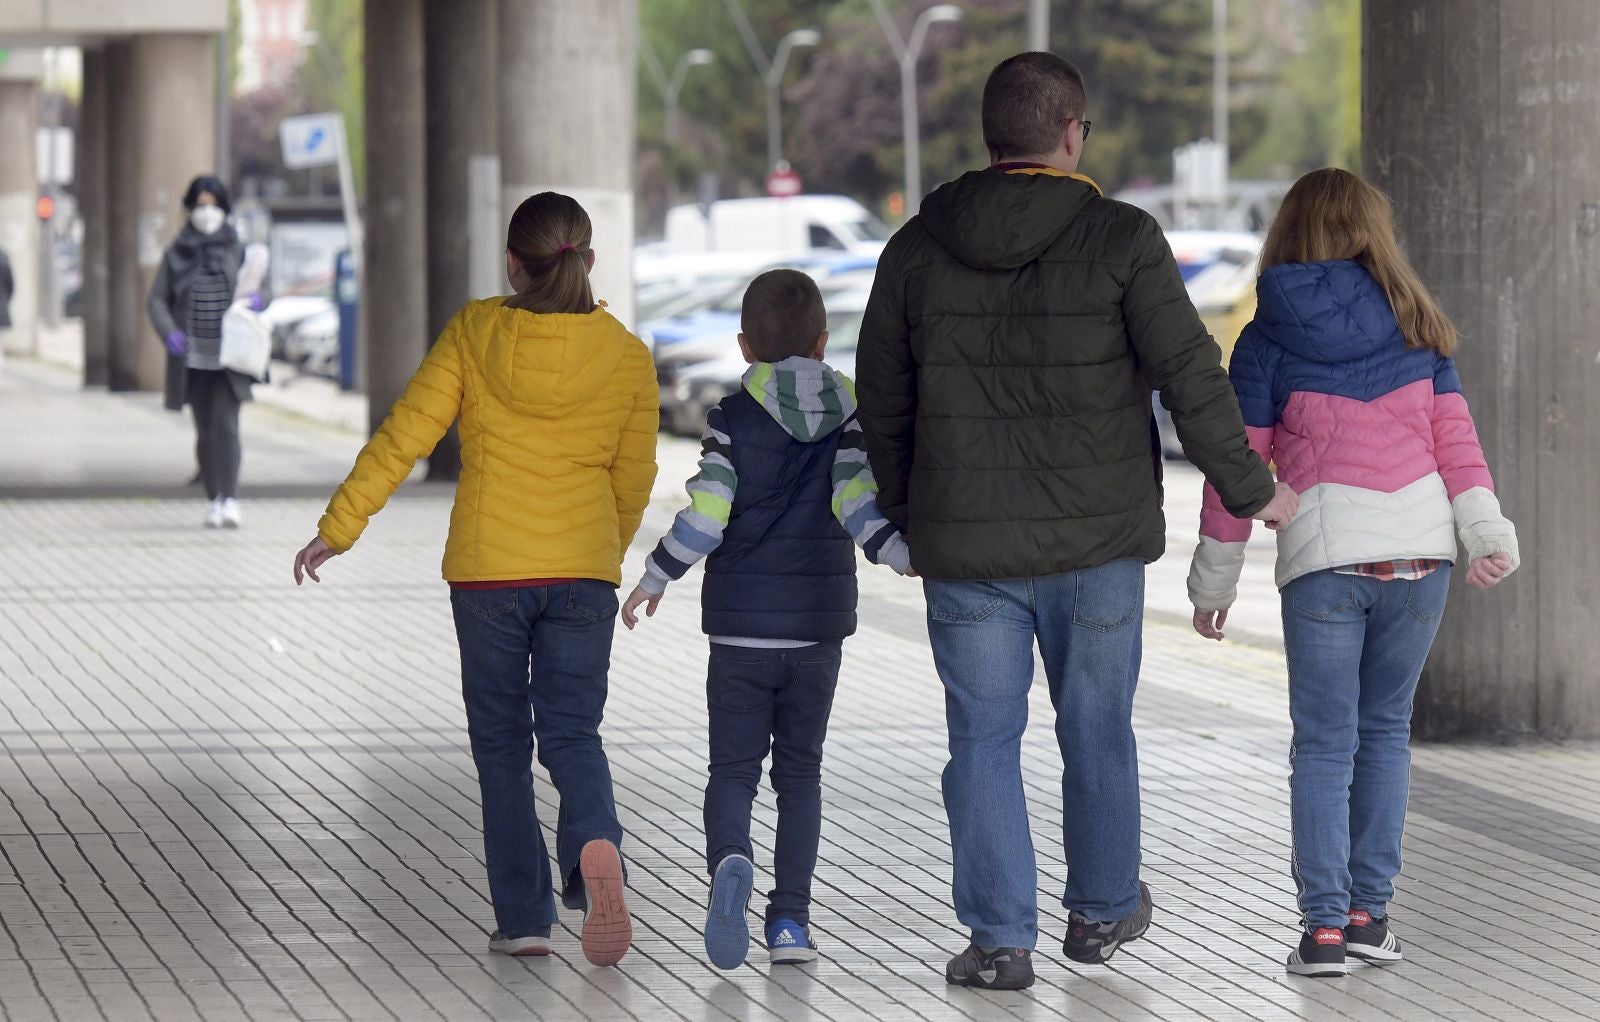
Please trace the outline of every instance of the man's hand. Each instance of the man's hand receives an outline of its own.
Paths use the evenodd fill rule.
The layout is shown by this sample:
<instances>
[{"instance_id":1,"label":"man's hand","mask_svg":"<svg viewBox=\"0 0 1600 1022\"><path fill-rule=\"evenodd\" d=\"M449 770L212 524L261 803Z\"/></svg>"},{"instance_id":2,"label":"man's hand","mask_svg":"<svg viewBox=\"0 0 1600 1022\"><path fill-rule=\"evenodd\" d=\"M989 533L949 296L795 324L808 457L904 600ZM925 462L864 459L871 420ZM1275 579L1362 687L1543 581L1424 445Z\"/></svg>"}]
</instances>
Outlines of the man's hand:
<instances>
[{"instance_id":1,"label":"man's hand","mask_svg":"<svg viewBox=\"0 0 1600 1022\"><path fill-rule=\"evenodd\" d=\"M1498 584L1510 572L1512 565L1510 556L1504 553L1498 553L1488 557L1476 558L1470 564L1466 577L1467 584L1479 589L1486 590Z\"/></svg>"},{"instance_id":2,"label":"man's hand","mask_svg":"<svg viewBox=\"0 0 1600 1022\"><path fill-rule=\"evenodd\" d=\"M624 624L629 630L633 630L638 622L637 611L641 605L645 607L646 616L653 617L658 607L663 594L653 595L647 592L640 586L636 586L624 603L621 612L621 618Z\"/></svg>"},{"instance_id":3,"label":"man's hand","mask_svg":"<svg viewBox=\"0 0 1600 1022\"><path fill-rule=\"evenodd\" d=\"M1226 609L1218 611L1207 611L1196 609L1193 616L1193 626L1197 633L1205 638L1221 642L1225 636L1222 630L1230 612Z\"/></svg>"},{"instance_id":4,"label":"man's hand","mask_svg":"<svg viewBox=\"0 0 1600 1022\"><path fill-rule=\"evenodd\" d=\"M303 582L303 576L309 576L313 582L321 583L316 569L337 554L319 535L298 553L295 560L294 571L295 583L300 586Z\"/></svg>"},{"instance_id":5,"label":"man's hand","mask_svg":"<svg viewBox=\"0 0 1600 1022\"><path fill-rule=\"evenodd\" d=\"M1273 498L1267 505L1257 512L1252 517L1265 523L1270 530L1277 531L1283 529L1291 522L1298 512L1300 503L1298 496L1292 488L1286 484L1279 481Z\"/></svg>"}]
</instances>

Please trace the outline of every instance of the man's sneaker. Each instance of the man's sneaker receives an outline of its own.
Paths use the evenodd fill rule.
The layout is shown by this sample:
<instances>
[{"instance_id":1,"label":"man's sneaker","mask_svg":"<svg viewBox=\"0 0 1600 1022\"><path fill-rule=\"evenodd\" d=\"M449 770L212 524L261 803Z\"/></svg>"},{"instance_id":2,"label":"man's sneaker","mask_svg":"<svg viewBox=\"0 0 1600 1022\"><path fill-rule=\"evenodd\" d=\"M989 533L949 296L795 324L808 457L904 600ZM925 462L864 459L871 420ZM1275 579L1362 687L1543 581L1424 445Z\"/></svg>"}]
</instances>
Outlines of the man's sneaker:
<instances>
[{"instance_id":1,"label":"man's sneaker","mask_svg":"<svg viewBox=\"0 0 1600 1022\"><path fill-rule=\"evenodd\" d=\"M742 855L734 854L726 857L719 863L713 877L710 894L710 901L704 935L705 948L710 961L720 969L733 970L744 964L749 950L750 938L746 909L755 883L752 860Z\"/></svg>"},{"instance_id":2,"label":"man's sneaker","mask_svg":"<svg viewBox=\"0 0 1600 1022\"><path fill-rule=\"evenodd\" d=\"M223 509L223 502L221 498L216 498L209 503L207 512L204 522L206 528L211 529L221 528L224 522Z\"/></svg>"},{"instance_id":3,"label":"man's sneaker","mask_svg":"<svg viewBox=\"0 0 1600 1022\"><path fill-rule=\"evenodd\" d=\"M1346 954L1379 965L1396 963L1402 960L1401 945L1389 930L1386 918L1373 918L1368 911L1359 910L1350 912L1350 923L1344 930Z\"/></svg>"},{"instance_id":4,"label":"man's sneaker","mask_svg":"<svg viewBox=\"0 0 1600 1022\"><path fill-rule=\"evenodd\" d=\"M239 528L242 523L242 518L240 506L238 500L234 498L225 498L221 504L221 525L225 528Z\"/></svg>"},{"instance_id":5,"label":"man's sneaker","mask_svg":"<svg viewBox=\"0 0 1600 1022\"><path fill-rule=\"evenodd\" d=\"M1348 975L1344 930L1332 926L1303 931L1298 948L1287 958L1286 968L1289 974L1310 977L1335 977Z\"/></svg>"},{"instance_id":6,"label":"man's sneaker","mask_svg":"<svg viewBox=\"0 0 1600 1022\"><path fill-rule=\"evenodd\" d=\"M1023 948L981 948L974 944L949 962L946 969L946 980L948 984L991 990L1018 990L1032 986L1035 978L1031 960L1031 951Z\"/></svg>"},{"instance_id":7,"label":"man's sneaker","mask_svg":"<svg viewBox=\"0 0 1600 1022\"><path fill-rule=\"evenodd\" d=\"M583 880L586 904L581 934L581 946L587 961L597 966L614 966L625 956L631 944L632 926L624 895L624 878L620 855L615 845L603 838L587 842L581 851L579 869Z\"/></svg>"},{"instance_id":8,"label":"man's sneaker","mask_svg":"<svg viewBox=\"0 0 1600 1022\"><path fill-rule=\"evenodd\" d=\"M781 918L770 922L765 929L770 962L774 964L797 964L815 961L818 957L818 951L809 934L809 929L792 920Z\"/></svg>"},{"instance_id":9,"label":"man's sneaker","mask_svg":"<svg viewBox=\"0 0 1600 1022\"><path fill-rule=\"evenodd\" d=\"M506 938L498 930L491 935L489 946L490 952L513 956L547 956L552 952L548 934L537 934L514 938Z\"/></svg>"},{"instance_id":10,"label":"man's sneaker","mask_svg":"<svg viewBox=\"0 0 1600 1022\"><path fill-rule=\"evenodd\" d=\"M1063 944L1063 952L1071 960L1084 964L1106 964L1123 944L1143 937L1149 928L1153 912L1153 902L1148 886L1140 882L1140 902L1131 915L1121 921L1103 922L1091 920L1076 910L1070 912L1068 932Z\"/></svg>"}]
</instances>

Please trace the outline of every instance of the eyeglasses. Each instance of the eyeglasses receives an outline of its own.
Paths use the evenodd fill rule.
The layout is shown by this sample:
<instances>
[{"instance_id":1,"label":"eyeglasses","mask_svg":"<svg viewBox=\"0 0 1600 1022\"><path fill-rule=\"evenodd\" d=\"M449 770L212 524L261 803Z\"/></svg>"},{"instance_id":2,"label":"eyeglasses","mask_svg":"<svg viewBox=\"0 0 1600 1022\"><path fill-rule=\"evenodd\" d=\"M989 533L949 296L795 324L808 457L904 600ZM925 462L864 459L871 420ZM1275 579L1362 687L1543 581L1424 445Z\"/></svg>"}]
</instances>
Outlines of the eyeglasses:
<instances>
[{"instance_id":1,"label":"eyeglasses","mask_svg":"<svg viewBox=\"0 0 1600 1022\"><path fill-rule=\"evenodd\" d=\"M1075 120L1081 125L1082 129L1080 138L1086 140L1090 133L1092 122L1082 118L1069 118L1060 122L1065 126Z\"/></svg>"}]
</instances>

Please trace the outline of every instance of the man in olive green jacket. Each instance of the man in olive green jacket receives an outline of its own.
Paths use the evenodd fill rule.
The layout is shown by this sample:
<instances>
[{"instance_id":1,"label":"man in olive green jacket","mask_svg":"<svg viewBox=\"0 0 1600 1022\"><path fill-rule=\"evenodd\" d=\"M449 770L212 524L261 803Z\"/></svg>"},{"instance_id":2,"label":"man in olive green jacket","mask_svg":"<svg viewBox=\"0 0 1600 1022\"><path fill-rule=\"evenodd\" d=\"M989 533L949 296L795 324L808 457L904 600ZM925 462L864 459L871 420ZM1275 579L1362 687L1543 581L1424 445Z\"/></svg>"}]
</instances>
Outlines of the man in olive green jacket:
<instances>
[{"instance_id":1,"label":"man in olive green jacket","mask_svg":"<svg viewBox=\"0 0 1600 1022\"><path fill-rule=\"evenodd\" d=\"M1148 927L1152 901L1139 876L1139 790L1131 711L1140 662L1144 568L1164 551L1160 454L1151 409L1152 388L1161 391L1187 453L1236 515L1283 523L1298 505L1248 446L1240 411L1215 344L1199 321L1162 230L1145 211L1107 198L1076 170L1090 129L1081 74L1050 53L1026 53L1004 62L991 74L983 98L984 133L994 165L939 188L886 246L860 337L857 364L860 412L884 514L908 536L914 568L924 577L932 651L946 691L951 758L942 783L954 850L954 901L973 943L946 968L949 982L988 988L1019 988L1033 982L1037 876L1019 764L1036 637L1045 662L1062 754L1069 927L1064 950L1076 962L1101 963Z\"/></svg>"}]
</instances>

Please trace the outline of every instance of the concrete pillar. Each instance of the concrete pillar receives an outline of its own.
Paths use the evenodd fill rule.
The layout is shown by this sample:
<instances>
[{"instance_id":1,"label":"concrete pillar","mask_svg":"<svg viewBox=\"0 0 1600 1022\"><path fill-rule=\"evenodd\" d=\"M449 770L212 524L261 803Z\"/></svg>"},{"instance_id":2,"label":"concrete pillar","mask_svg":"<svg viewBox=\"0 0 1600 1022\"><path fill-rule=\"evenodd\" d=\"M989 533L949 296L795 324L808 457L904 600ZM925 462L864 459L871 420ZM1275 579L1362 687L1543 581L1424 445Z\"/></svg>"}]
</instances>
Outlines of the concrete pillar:
<instances>
[{"instance_id":1,"label":"concrete pillar","mask_svg":"<svg viewBox=\"0 0 1600 1022\"><path fill-rule=\"evenodd\" d=\"M82 282L80 300L84 329L85 358L84 379L85 386L105 386L109 381L110 338L108 164L107 134L110 99L107 57L103 49L85 49L83 53L83 94L76 148L76 191L84 227Z\"/></svg>"},{"instance_id":2,"label":"concrete pillar","mask_svg":"<svg viewBox=\"0 0 1600 1022\"><path fill-rule=\"evenodd\" d=\"M486 283L494 294L504 269L490 281L473 281L474 266L486 257L497 263L503 246L503 225L499 217L499 196L495 66L496 0L425 0L425 30L428 338L436 337L448 321L469 299L486 296L476 292ZM459 440L453 429L429 459L429 479L456 479L460 470ZM486 200L493 207L486 224L478 209ZM486 190L480 179L487 168L493 182Z\"/></svg>"},{"instance_id":3,"label":"concrete pillar","mask_svg":"<svg viewBox=\"0 0 1600 1022\"><path fill-rule=\"evenodd\" d=\"M1463 332L1457 362L1504 508L1518 526L1524 567L1511 579L1486 595L1458 584L1416 701L1416 731L1431 737L1600 737L1600 552L1595 533L1600 497L1600 356L1593 325L1600 320L1600 72L1600 5L1590 0L1543 0L1535 4L1495 0L1389 0L1364 5L1363 166L1393 198L1404 245L1421 276Z\"/></svg>"},{"instance_id":4,"label":"concrete pillar","mask_svg":"<svg viewBox=\"0 0 1600 1022\"><path fill-rule=\"evenodd\" d=\"M361 355L371 428L376 429L426 353L428 339L425 133L423 67L423 0L392 0L365 4L366 188L365 252L362 265Z\"/></svg>"},{"instance_id":5,"label":"concrete pillar","mask_svg":"<svg viewBox=\"0 0 1600 1022\"><path fill-rule=\"evenodd\" d=\"M33 354L37 345L36 333L39 308L40 231L36 205L38 196L36 157L36 135L38 124L39 89L36 81L0 79L0 247L9 259L15 284L9 307L13 326L0 330L0 350L12 354Z\"/></svg>"},{"instance_id":6,"label":"concrete pillar","mask_svg":"<svg viewBox=\"0 0 1600 1022\"><path fill-rule=\"evenodd\" d=\"M107 201L110 217L110 329L109 385L114 389L160 390L165 382L168 358L145 313L146 297L165 250L180 228L185 214L181 202L186 186L196 174L210 172L215 142L215 81L214 36L184 33L135 36L125 43L107 44L106 65L109 93L107 143L109 182Z\"/></svg>"},{"instance_id":7,"label":"concrete pillar","mask_svg":"<svg viewBox=\"0 0 1600 1022\"><path fill-rule=\"evenodd\" d=\"M596 263L592 278L595 292L625 324L634 325L631 256L634 239L633 178L635 143L638 0L522 0L499 4L499 112L503 218L507 221L518 204L530 194L552 189L572 196L586 208L593 222Z\"/></svg>"}]
</instances>

